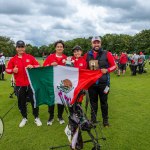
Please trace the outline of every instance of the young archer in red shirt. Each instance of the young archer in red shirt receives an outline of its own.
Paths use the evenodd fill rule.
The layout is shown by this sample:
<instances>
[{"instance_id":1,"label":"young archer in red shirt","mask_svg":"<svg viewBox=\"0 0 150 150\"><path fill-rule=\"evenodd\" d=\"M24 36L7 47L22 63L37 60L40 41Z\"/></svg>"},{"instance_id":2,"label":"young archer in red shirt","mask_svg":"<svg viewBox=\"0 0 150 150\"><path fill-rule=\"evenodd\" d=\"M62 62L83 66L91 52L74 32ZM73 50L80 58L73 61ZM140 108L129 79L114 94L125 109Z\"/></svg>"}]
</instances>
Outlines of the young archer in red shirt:
<instances>
[{"instance_id":1,"label":"young archer in red shirt","mask_svg":"<svg viewBox=\"0 0 150 150\"><path fill-rule=\"evenodd\" d=\"M58 41L54 44L56 52L52 54L49 55L44 62L43 66L55 66L60 65L65 66L65 64L67 56L63 54L64 48L65 45L64 45L63 41L60 40ZM64 105L60 104L57 105L58 107L58 120L60 124L64 124L65 122L62 116L64 109ZM50 124L51 126L54 120L54 107L55 105L51 105L53 106L48 106L48 111L50 114L47 124L49 126Z\"/></svg>"}]
</instances>

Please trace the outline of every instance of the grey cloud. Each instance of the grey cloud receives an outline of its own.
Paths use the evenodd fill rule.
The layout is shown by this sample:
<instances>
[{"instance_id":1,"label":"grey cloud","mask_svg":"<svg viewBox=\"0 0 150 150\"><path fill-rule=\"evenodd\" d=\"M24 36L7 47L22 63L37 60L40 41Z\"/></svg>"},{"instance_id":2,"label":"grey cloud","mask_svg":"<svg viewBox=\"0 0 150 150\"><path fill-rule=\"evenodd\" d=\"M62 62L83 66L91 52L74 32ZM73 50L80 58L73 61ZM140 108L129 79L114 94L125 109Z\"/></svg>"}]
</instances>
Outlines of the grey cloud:
<instances>
[{"instance_id":1,"label":"grey cloud","mask_svg":"<svg viewBox=\"0 0 150 150\"><path fill-rule=\"evenodd\" d=\"M55 6L53 5L58 6L62 6L62 7L67 5L67 1L65 0L33 0L33 2L38 4L39 5L44 5L42 4L49 6Z\"/></svg>"},{"instance_id":2,"label":"grey cloud","mask_svg":"<svg viewBox=\"0 0 150 150\"><path fill-rule=\"evenodd\" d=\"M12 39L16 41L19 39L25 40L28 43L39 46L46 44L46 45L55 41L61 39L65 41L80 37L87 37L95 35L103 35L107 33L126 33L133 34L138 32L143 29L149 29L150 19L150 9L147 3L139 0L135 1L135 0L131 1L127 0L126 1L114 0L96 0L88 0L88 5L80 2L86 2L87 0L82 0L74 6L73 6L69 0L25 0L27 1L19 0L0 0L0 35L11 37ZM83 4L83 10L87 11L91 9L96 8L95 10L103 8L105 14L102 17L101 14L95 13L95 18L91 15L87 16L81 13L75 12L81 9Z\"/></svg>"},{"instance_id":3,"label":"grey cloud","mask_svg":"<svg viewBox=\"0 0 150 150\"><path fill-rule=\"evenodd\" d=\"M45 15L50 15L51 16L58 17L62 18L68 15L68 13L65 9L61 7L53 6L50 7L46 6L45 8L41 10L41 13Z\"/></svg>"},{"instance_id":4,"label":"grey cloud","mask_svg":"<svg viewBox=\"0 0 150 150\"><path fill-rule=\"evenodd\" d=\"M45 45L47 44L48 32L49 31L45 31L39 28L35 29L30 28L32 29L29 29L29 33L25 35L25 39L32 42L33 45L38 45L36 46Z\"/></svg>"},{"instance_id":5,"label":"grey cloud","mask_svg":"<svg viewBox=\"0 0 150 150\"><path fill-rule=\"evenodd\" d=\"M13 15L31 15L29 16L38 15L46 15L56 17L60 17L60 18L68 16L76 12L76 10L71 6L69 4L66 0L57 0L53 1L47 0L25 0L27 1L19 0L14 0L16 1L10 0L1 0L0 3L0 14Z\"/></svg>"},{"instance_id":6,"label":"grey cloud","mask_svg":"<svg viewBox=\"0 0 150 150\"><path fill-rule=\"evenodd\" d=\"M77 11L75 10L77 9L75 9L71 6L70 5L66 0L57 0L53 1L45 0L34 0L34 2L39 4L40 7L39 12L41 14L52 16L62 18L68 16L69 16Z\"/></svg>"},{"instance_id":7,"label":"grey cloud","mask_svg":"<svg viewBox=\"0 0 150 150\"><path fill-rule=\"evenodd\" d=\"M91 35L95 33L96 33L96 28L95 23L94 23L87 19L83 19L82 22L80 19L80 23L78 19L74 19L76 20L72 20L71 24L65 24L65 25L60 22L56 22L58 23L53 26L54 29L59 29L57 30L68 32L68 34L73 35L77 37L79 37ZM60 33L62 33L61 31Z\"/></svg>"},{"instance_id":8,"label":"grey cloud","mask_svg":"<svg viewBox=\"0 0 150 150\"><path fill-rule=\"evenodd\" d=\"M14 15L14 14L18 15L22 15L29 14L31 13L29 5L24 1L15 0L17 1L10 0L6 1L7 0L1 0L0 3L0 14L5 14Z\"/></svg>"},{"instance_id":9,"label":"grey cloud","mask_svg":"<svg viewBox=\"0 0 150 150\"><path fill-rule=\"evenodd\" d=\"M149 27L150 22L146 21L145 22L141 22L137 23L138 22L133 22L131 25L131 30L137 30L137 32L141 30L148 29L150 28L150 25Z\"/></svg>"},{"instance_id":10,"label":"grey cloud","mask_svg":"<svg viewBox=\"0 0 150 150\"><path fill-rule=\"evenodd\" d=\"M46 6L44 6L46 7L40 10L42 14L47 15L53 16L56 17L63 18L72 14L75 12L74 10L70 8L66 8L55 6L50 6L52 7Z\"/></svg>"},{"instance_id":11,"label":"grey cloud","mask_svg":"<svg viewBox=\"0 0 150 150\"><path fill-rule=\"evenodd\" d=\"M54 29L67 30L72 30L74 28L72 26L67 24L65 25L61 23L58 22L56 23L51 27Z\"/></svg>"},{"instance_id":12,"label":"grey cloud","mask_svg":"<svg viewBox=\"0 0 150 150\"><path fill-rule=\"evenodd\" d=\"M150 21L150 6L149 8L145 8L138 4L131 10L126 12L126 14L121 18L125 18L126 20L130 19L132 21Z\"/></svg>"},{"instance_id":13,"label":"grey cloud","mask_svg":"<svg viewBox=\"0 0 150 150\"><path fill-rule=\"evenodd\" d=\"M81 24L83 34L84 33L92 34L96 33L96 29L95 22L91 22L90 20L86 19L84 20L83 21Z\"/></svg>"},{"instance_id":14,"label":"grey cloud","mask_svg":"<svg viewBox=\"0 0 150 150\"><path fill-rule=\"evenodd\" d=\"M103 20L107 22L120 23L128 23L144 21L150 21L150 8L145 8L138 4L137 4L129 11L128 11L120 9L115 9L117 10L110 9L110 13L109 13L108 17L107 17Z\"/></svg>"},{"instance_id":15,"label":"grey cloud","mask_svg":"<svg viewBox=\"0 0 150 150\"><path fill-rule=\"evenodd\" d=\"M88 3L94 5L99 6L103 6L112 8L116 8L129 9L133 7L135 5L136 1L137 0L123 0L125 1L117 0L88 0ZM86 0L85 1L86 3Z\"/></svg>"},{"instance_id":16,"label":"grey cloud","mask_svg":"<svg viewBox=\"0 0 150 150\"><path fill-rule=\"evenodd\" d=\"M133 0L126 0L122 1L118 0L88 0L88 3L94 5L98 7L99 6L104 6L104 7L109 9L107 9L108 15L109 16L105 18L104 21L108 22L119 23L124 23L136 21L150 21L150 3L144 0L143 1Z\"/></svg>"}]
</instances>

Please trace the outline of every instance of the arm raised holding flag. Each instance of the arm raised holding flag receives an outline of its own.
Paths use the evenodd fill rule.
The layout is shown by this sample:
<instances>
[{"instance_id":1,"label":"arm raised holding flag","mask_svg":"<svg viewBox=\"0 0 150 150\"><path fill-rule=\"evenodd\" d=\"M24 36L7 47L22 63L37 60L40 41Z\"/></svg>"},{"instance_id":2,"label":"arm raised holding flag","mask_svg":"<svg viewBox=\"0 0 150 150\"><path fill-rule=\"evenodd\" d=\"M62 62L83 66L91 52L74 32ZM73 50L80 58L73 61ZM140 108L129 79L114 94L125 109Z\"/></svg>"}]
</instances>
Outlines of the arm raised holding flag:
<instances>
[{"instance_id":1,"label":"arm raised holding flag","mask_svg":"<svg viewBox=\"0 0 150 150\"><path fill-rule=\"evenodd\" d=\"M55 66L60 65L64 66L65 64L65 60L67 57L67 56L63 54L64 48L65 45L64 45L63 41L59 40L61 41L58 41L54 44L56 52L52 54L49 55L45 61L43 65L44 66ZM52 125L52 124L54 120L54 107L55 105L50 105L52 106L48 106L48 111L50 115L48 120L47 125ZM60 123L61 124L65 123L65 121L63 119L62 115L64 110L64 106L61 104L56 105L59 107L58 108L58 120Z\"/></svg>"}]
</instances>

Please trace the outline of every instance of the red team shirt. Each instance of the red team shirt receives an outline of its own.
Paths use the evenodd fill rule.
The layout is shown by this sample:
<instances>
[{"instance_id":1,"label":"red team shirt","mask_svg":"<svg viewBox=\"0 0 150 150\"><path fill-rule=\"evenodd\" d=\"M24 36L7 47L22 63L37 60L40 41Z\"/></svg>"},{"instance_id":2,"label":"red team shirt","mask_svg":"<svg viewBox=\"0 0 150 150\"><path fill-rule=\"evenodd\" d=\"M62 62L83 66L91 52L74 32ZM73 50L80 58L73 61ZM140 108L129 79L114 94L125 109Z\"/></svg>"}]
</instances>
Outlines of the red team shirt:
<instances>
[{"instance_id":1,"label":"red team shirt","mask_svg":"<svg viewBox=\"0 0 150 150\"><path fill-rule=\"evenodd\" d=\"M62 56L61 57L57 57L55 52L54 54L50 54L46 59L44 62L43 66L51 66L51 63L55 62L59 63L57 64L60 65L65 66L65 61L67 57L66 55L62 54Z\"/></svg>"},{"instance_id":2,"label":"red team shirt","mask_svg":"<svg viewBox=\"0 0 150 150\"><path fill-rule=\"evenodd\" d=\"M86 69L87 68L87 64L85 59L83 57L79 57L77 60L73 55L72 59L74 62L74 66L75 68Z\"/></svg>"},{"instance_id":3,"label":"red team shirt","mask_svg":"<svg viewBox=\"0 0 150 150\"><path fill-rule=\"evenodd\" d=\"M128 59L127 55L123 53L124 54L121 54L119 62L121 64L126 64L128 60Z\"/></svg>"},{"instance_id":4,"label":"red team shirt","mask_svg":"<svg viewBox=\"0 0 150 150\"><path fill-rule=\"evenodd\" d=\"M12 58L10 60L8 63L7 68L6 66L6 71L8 74L12 74L13 72L14 67L16 66L18 69L18 73L14 73L14 75L16 86L28 86L29 84L28 78L26 72L25 68L29 65L33 65L33 67L38 67L40 66L37 60L31 55L24 53L22 56L22 58L19 58L18 55L16 55Z\"/></svg>"},{"instance_id":5,"label":"red team shirt","mask_svg":"<svg viewBox=\"0 0 150 150\"><path fill-rule=\"evenodd\" d=\"M74 67L77 68L82 69L86 69L87 68L87 64L86 60L82 57L79 57L77 60L73 55L72 59L74 62ZM78 102L82 102L84 95L83 95L79 98Z\"/></svg>"}]
</instances>

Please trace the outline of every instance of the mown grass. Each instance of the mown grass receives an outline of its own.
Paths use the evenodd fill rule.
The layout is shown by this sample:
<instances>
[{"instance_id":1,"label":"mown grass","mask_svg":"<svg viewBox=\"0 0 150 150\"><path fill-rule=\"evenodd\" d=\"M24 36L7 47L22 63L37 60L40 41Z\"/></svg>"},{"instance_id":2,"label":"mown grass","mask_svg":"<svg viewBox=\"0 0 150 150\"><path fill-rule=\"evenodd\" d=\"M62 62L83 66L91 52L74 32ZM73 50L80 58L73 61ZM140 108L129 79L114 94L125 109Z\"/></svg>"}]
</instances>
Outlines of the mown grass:
<instances>
[{"instance_id":1,"label":"mown grass","mask_svg":"<svg viewBox=\"0 0 150 150\"><path fill-rule=\"evenodd\" d=\"M128 68L126 75L118 77L113 73L111 75L111 90L109 96L109 121L111 125L109 128L97 127L98 132L102 137L102 131L107 140L105 141L99 140L102 146L102 150L146 150L150 149L150 85L150 65L147 65L149 72L141 75L137 74L137 76L130 76L130 72ZM46 123L48 118L47 105L40 106L40 117L43 124L40 128L35 125L30 104L28 104L28 124L23 128L19 128L18 126L22 118L18 110L17 105L12 109L4 119L4 134L0 141L0 150L48 150L50 146L63 145L69 142L68 141L64 133L64 129L67 123L64 125L61 125L56 121L57 117L57 108L55 114L55 123L51 126L47 126ZM6 75L6 81L0 81L0 116L2 117L17 100L15 96L13 99L9 99L9 94L14 90L10 85L10 75ZM84 146L84 150L90 150L93 144L89 143ZM101 113L99 108L98 118L101 125ZM88 135L85 133L83 133L83 139L89 139ZM64 117L66 122L67 122L67 115L68 114L64 113ZM65 150L70 149L66 147Z\"/></svg>"}]
</instances>

